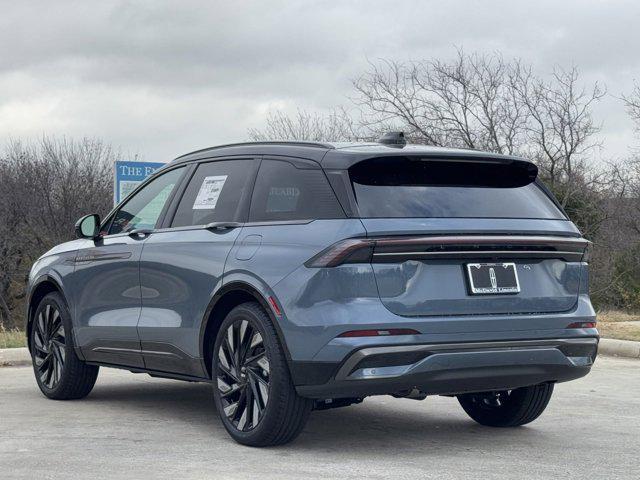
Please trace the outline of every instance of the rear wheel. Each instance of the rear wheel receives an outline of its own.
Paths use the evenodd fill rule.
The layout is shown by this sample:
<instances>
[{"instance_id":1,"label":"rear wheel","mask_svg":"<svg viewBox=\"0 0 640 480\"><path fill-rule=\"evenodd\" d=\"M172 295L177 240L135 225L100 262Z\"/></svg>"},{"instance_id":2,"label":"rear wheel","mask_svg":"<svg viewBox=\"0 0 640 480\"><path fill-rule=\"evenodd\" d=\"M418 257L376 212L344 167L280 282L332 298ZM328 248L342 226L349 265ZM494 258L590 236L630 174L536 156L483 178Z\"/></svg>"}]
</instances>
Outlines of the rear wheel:
<instances>
[{"instance_id":1,"label":"rear wheel","mask_svg":"<svg viewBox=\"0 0 640 480\"><path fill-rule=\"evenodd\" d=\"M214 398L218 412L227 431L238 443L254 446L267 446L287 443L297 437L305 424L312 406L313 402L298 396L291 380L284 352L270 318L257 303L245 303L233 309L222 323L215 342L212 369L214 381Z\"/></svg>"},{"instance_id":2,"label":"rear wheel","mask_svg":"<svg viewBox=\"0 0 640 480\"><path fill-rule=\"evenodd\" d=\"M65 302L60 294L55 292L47 295L42 299L35 312L30 334L31 353L36 380L42 393L49 398L62 400L82 398L89 394L95 383L98 373L99 367L86 364L78 358L74 350L70 316Z\"/></svg>"},{"instance_id":3,"label":"rear wheel","mask_svg":"<svg viewBox=\"0 0 640 480\"><path fill-rule=\"evenodd\" d=\"M553 392L553 384L549 383L503 391L464 394L457 397L464 411L474 420L483 425L497 427L513 427L523 425L531 422L541 415L547 406Z\"/></svg>"}]
</instances>

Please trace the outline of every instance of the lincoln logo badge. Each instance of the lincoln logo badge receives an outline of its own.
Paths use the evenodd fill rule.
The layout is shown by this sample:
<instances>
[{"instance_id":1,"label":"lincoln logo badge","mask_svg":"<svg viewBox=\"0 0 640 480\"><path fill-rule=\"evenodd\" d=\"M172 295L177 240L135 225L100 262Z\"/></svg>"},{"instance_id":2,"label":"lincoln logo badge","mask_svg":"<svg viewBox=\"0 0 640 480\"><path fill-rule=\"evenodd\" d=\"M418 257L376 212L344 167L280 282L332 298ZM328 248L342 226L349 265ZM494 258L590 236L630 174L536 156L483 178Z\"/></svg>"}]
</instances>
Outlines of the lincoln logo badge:
<instances>
[{"instance_id":1,"label":"lincoln logo badge","mask_svg":"<svg viewBox=\"0 0 640 480\"><path fill-rule=\"evenodd\" d=\"M497 281L495 272L494 268L490 268L489 274L492 287L493 289L497 288Z\"/></svg>"}]
</instances>

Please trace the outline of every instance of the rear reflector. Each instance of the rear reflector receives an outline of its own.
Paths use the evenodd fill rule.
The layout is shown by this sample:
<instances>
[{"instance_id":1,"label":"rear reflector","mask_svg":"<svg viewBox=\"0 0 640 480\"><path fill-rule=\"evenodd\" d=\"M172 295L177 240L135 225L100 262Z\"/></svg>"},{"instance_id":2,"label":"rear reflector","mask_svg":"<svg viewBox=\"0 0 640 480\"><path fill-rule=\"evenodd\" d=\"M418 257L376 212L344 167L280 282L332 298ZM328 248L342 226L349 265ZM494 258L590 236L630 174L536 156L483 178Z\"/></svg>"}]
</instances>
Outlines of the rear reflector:
<instances>
[{"instance_id":1,"label":"rear reflector","mask_svg":"<svg viewBox=\"0 0 640 480\"><path fill-rule=\"evenodd\" d=\"M418 335L421 333L412 329L395 329L377 330L371 329L369 330L358 330L348 331L343 333L338 337L359 337L382 336L407 335Z\"/></svg>"},{"instance_id":2,"label":"rear reflector","mask_svg":"<svg viewBox=\"0 0 640 480\"><path fill-rule=\"evenodd\" d=\"M271 295L270 297L269 295L268 300L274 312L278 317L282 316L281 310L279 308L276 301L275 300Z\"/></svg>"},{"instance_id":3,"label":"rear reflector","mask_svg":"<svg viewBox=\"0 0 640 480\"><path fill-rule=\"evenodd\" d=\"M570 324L565 328L571 329L592 328L596 328L597 325L596 322L575 322Z\"/></svg>"}]
</instances>

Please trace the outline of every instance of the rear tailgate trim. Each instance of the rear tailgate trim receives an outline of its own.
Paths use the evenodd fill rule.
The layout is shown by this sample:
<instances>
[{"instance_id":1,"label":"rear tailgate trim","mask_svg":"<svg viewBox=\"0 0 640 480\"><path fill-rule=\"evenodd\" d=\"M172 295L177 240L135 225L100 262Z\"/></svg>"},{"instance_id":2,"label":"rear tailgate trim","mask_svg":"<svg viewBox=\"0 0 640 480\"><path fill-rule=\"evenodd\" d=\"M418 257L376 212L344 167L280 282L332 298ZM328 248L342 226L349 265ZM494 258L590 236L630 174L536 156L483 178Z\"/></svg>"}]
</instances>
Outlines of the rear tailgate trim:
<instances>
[{"instance_id":1,"label":"rear tailgate trim","mask_svg":"<svg viewBox=\"0 0 640 480\"><path fill-rule=\"evenodd\" d=\"M581 261L590 242L582 238L570 238L546 236L472 235L452 235L450 236L430 236L392 237L373 239L375 243L372 258L374 263L396 263L408 260L439 259L496 259L513 258L540 259L556 258L574 262Z\"/></svg>"}]
</instances>

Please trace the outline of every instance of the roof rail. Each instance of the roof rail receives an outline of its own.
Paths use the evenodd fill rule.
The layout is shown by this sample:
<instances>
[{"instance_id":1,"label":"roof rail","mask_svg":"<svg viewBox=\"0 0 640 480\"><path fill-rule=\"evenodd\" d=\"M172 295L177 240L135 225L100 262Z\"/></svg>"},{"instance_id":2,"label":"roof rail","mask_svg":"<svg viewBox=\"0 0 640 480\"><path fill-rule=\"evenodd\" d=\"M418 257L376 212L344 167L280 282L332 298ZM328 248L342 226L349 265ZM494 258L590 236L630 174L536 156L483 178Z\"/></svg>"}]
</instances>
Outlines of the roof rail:
<instances>
[{"instance_id":1,"label":"roof rail","mask_svg":"<svg viewBox=\"0 0 640 480\"><path fill-rule=\"evenodd\" d=\"M187 153L173 159L176 160L192 155L209 151L228 147L262 145L283 145L309 147L316 148L335 149L334 145L327 143L300 141L260 141L256 142L242 142L209 147Z\"/></svg>"}]
</instances>

